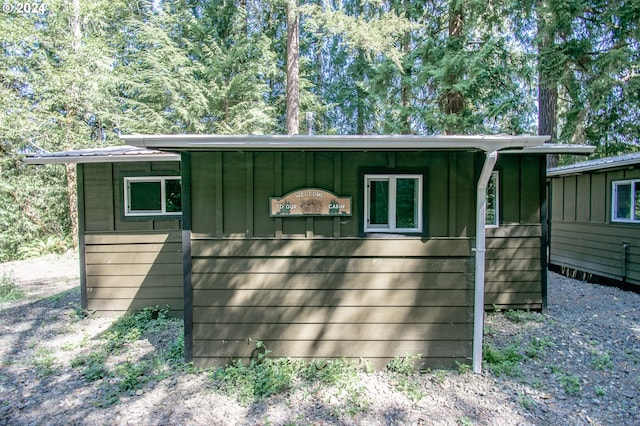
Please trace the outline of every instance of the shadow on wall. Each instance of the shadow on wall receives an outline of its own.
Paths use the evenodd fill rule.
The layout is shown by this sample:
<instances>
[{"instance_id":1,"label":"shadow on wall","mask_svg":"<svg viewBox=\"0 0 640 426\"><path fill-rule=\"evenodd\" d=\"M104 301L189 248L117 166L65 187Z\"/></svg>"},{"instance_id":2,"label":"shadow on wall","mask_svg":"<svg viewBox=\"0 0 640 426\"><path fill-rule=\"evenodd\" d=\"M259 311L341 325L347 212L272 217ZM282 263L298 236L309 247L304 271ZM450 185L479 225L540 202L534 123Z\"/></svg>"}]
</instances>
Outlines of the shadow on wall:
<instances>
[{"instance_id":1,"label":"shadow on wall","mask_svg":"<svg viewBox=\"0 0 640 426\"><path fill-rule=\"evenodd\" d=\"M181 231L166 231L157 233L97 234L89 234L85 236L86 281L86 309L102 316L112 317L154 306L170 306L171 316L183 316L183 296Z\"/></svg>"},{"instance_id":2,"label":"shadow on wall","mask_svg":"<svg viewBox=\"0 0 640 426\"><path fill-rule=\"evenodd\" d=\"M193 352L195 364L199 366L221 365L233 358L248 358L255 347L255 341L262 341L274 357L369 359L378 369L385 366L390 357L421 353L430 367L452 367L457 362L470 362L473 321L473 259L470 255L469 241L457 239L427 240L297 240L193 241Z\"/></svg>"}]
</instances>

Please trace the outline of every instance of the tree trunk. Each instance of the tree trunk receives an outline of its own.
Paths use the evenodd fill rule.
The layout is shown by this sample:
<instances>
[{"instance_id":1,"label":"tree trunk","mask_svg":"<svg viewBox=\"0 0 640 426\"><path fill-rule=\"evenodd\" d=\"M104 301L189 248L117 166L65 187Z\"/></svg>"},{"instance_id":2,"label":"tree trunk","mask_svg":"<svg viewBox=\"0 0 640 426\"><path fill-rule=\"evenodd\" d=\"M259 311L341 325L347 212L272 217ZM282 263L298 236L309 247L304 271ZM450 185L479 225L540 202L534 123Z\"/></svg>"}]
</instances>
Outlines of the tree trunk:
<instances>
[{"instance_id":1,"label":"tree trunk","mask_svg":"<svg viewBox=\"0 0 640 426\"><path fill-rule=\"evenodd\" d=\"M292 135L298 134L299 130L299 17L296 0L288 0L286 13L287 17L287 58L286 81L286 120L287 134Z\"/></svg>"},{"instance_id":2,"label":"tree trunk","mask_svg":"<svg viewBox=\"0 0 640 426\"><path fill-rule=\"evenodd\" d=\"M550 76L549 51L554 42L554 35L553 31L546 23L544 14L542 1L536 1L538 45L538 135L549 135L551 144L556 141L557 133L557 113L558 91L557 82ZM547 156L547 168L556 167L558 163L558 155L551 154Z\"/></svg>"},{"instance_id":3,"label":"tree trunk","mask_svg":"<svg viewBox=\"0 0 640 426\"><path fill-rule=\"evenodd\" d=\"M405 69L401 79L401 134L411 134L411 121L410 106L412 94L411 89L411 67ZM408 29L404 35L402 43L402 51L407 58L409 56L411 44L411 33ZM409 17L410 7L409 0L403 0L404 13Z\"/></svg>"},{"instance_id":4,"label":"tree trunk","mask_svg":"<svg viewBox=\"0 0 640 426\"><path fill-rule=\"evenodd\" d=\"M76 173L76 164L66 164L67 187L71 222L73 247L78 248L79 229L78 218L77 196ZM82 37L81 26L81 19L80 0L73 0L72 7L72 13L70 21L70 27L73 35L72 42L72 48L75 53L80 49ZM67 119L67 142L72 140L73 126L74 118L78 102L78 88L73 81L71 88L71 102L75 104L69 109Z\"/></svg>"},{"instance_id":5,"label":"tree trunk","mask_svg":"<svg viewBox=\"0 0 640 426\"><path fill-rule=\"evenodd\" d=\"M465 100L462 92L453 88L460 78L460 70L458 66L449 64L445 75L446 91L444 97L444 113L450 116L461 113L464 109ZM461 51L463 47L463 27L464 21L463 6L464 2L454 0L450 1L448 37L447 48L450 52L457 53ZM458 120L454 118L453 120L448 120L445 131L448 134L458 133L462 130L459 125Z\"/></svg>"}]
</instances>

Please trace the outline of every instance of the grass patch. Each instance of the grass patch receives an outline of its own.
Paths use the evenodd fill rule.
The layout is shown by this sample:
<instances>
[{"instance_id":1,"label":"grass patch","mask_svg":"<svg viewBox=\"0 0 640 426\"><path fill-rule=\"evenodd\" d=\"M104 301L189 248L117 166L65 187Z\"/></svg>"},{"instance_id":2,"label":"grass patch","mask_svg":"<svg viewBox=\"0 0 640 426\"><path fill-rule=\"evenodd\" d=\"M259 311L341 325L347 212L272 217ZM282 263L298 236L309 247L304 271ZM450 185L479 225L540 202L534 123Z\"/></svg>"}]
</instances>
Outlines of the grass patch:
<instances>
[{"instance_id":1,"label":"grass patch","mask_svg":"<svg viewBox=\"0 0 640 426\"><path fill-rule=\"evenodd\" d=\"M483 350L483 360L493 374L497 375L516 376L520 374L521 370L521 362L523 358L523 355L519 353L518 348L515 343L513 343L503 349L499 349L491 344L485 344Z\"/></svg>"},{"instance_id":2,"label":"grass patch","mask_svg":"<svg viewBox=\"0 0 640 426\"><path fill-rule=\"evenodd\" d=\"M529 343L525 349L525 355L529 358L538 358L545 354L547 349L555 346L554 342L551 342L549 338L545 337L541 338L534 337Z\"/></svg>"},{"instance_id":3,"label":"grass patch","mask_svg":"<svg viewBox=\"0 0 640 426\"><path fill-rule=\"evenodd\" d=\"M406 395L411 401L416 402L420 401L425 395L422 389L415 364L417 362L421 359L421 354L413 355L414 356L408 354L404 357L396 357L387 364L387 369L392 375L393 383L395 388Z\"/></svg>"},{"instance_id":4,"label":"grass patch","mask_svg":"<svg viewBox=\"0 0 640 426\"><path fill-rule=\"evenodd\" d=\"M24 291L17 286L15 279L12 275L8 274L3 274L0 280L0 303L6 302L10 302L22 299L25 295Z\"/></svg>"},{"instance_id":5,"label":"grass patch","mask_svg":"<svg viewBox=\"0 0 640 426\"><path fill-rule=\"evenodd\" d=\"M148 382L162 379L175 369L187 368L188 364L184 363L184 343L182 332L164 351L162 348L137 360L129 359L123 362L115 363L109 360L121 353L124 347L144 338L152 338L154 334L159 334L175 325L176 320L169 318L167 309L156 307L145 309L137 313L123 316L114 322L101 338L98 347L87 354L75 358L71 363L71 367L80 369L85 380L91 382L105 379L105 395L95 403L100 407L106 407L118 403L120 394L128 392L133 392L143 387Z\"/></svg>"},{"instance_id":6,"label":"grass patch","mask_svg":"<svg viewBox=\"0 0 640 426\"><path fill-rule=\"evenodd\" d=\"M38 349L34 355L32 359L32 364L36 370L38 375L42 377L46 377L52 375L57 371L56 360L50 350L44 349Z\"/></svg>"},{"instance_id":7,"label":"grass patch","mask_svg":"<svg viewBox=\"0 0 640 426\"><path fill-rule=\"evenodd\" d=\"M570 374L560 373L558 379L559 382L567 394L576 395L580 394L582 389L580 384L580 380L578 376Z\"/></svg>"},{"instance_id":8,"label":"grass patch","mask_svg":"<svg viewBox=\"0 0 640 426\"><path fill-rule=\"evenodd\" d=\"M332 407L332 413L337 416L343 414L351 416L368 409L368 403L365 397L366 389L360 379L360 373L369 366L365 363L357 364L343 359L329 360L315 360L308 362L287 358L269 358L269 352L262 342L256 342L256 348L259 355L251 360L246 364L241 360L237 360L222 368L215 370L211 377L221 392L236 399L239 403L246 406L254 402L261 401L272 395L292 389L301 382L328 386L327 394L333 394L337 400L344 401L341 405Z\"/></svg>"},{"instance_id":9,"label":"grass patch","mask_svg":"<svg viewBox=\"0 0 640 426\"><path fill-rule=\"evenodd\" d=\"M594 349L591 353L593 357L591 364L595 370L606 370L611 369L615 366L608 352L601 353L595 350Z\"/></svg>"},{"instance_id":10,"label":"grass patch","mask_svg":"<svg viewBox=\"0 0 640 426\"><path fill-rule=\"evenodd\" d=\"M514 310L510 309L504 313L504 317L511 322L519 324L522 323L532 322L541 323L545 320L543 315L539 313L528 311Z\"/></svg>"}]
</instances>

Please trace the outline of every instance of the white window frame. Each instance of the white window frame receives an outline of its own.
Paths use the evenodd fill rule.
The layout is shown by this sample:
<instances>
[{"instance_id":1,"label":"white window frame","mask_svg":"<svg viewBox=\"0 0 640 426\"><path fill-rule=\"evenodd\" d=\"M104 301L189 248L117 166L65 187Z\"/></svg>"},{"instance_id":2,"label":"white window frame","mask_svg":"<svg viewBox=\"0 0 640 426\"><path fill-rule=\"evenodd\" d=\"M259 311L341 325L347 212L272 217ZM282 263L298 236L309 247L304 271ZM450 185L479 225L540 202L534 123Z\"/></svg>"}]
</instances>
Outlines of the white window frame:
<instances>
[{"instance_id":1,"label":"white window frame","mask_svg":"<svg viewBox=\"0 0 640 426\"><path fill-rule=\"evenodd\" d=\"M182 177L176 176L133 176L129 177L124 177L124 213L126 217L153 216L177 216L182 214L182 212L167 212L166 207L166 181L171 180L176 180L180 181ZM161 210L143 210L131 211L130 202L131 198L130 187L130 182L137 182L152 183L159 182L161 190Z\"/></svg>"},{"instance_id":2,"label":"white window frame","mask_svg":"<svg viewBox=\"0 0 640 426\"><path fill-rule=\"evenodd\" d=\"M365 174L364 179L364 232L395 233L421 233L423 228L423 174ZM417 179L418 183L417 194L417 227L413 228L396 228L396 213L397 179ZM374 225L370 225L370 198L369 183L373 181L389 181L388 225L382 225L378 224Z\"/></svg>"},{"instance_id":3,"label":"white window frame","mask_svg":"<svg viewBox=\"0 0 640 426\"><path fill-rule=\"evenodd\" d=\"M635 219L635 195L636 189L640 184L640 179L627 179L629 180L612 181L612 201L611 218L612 222L633 223L640 223L640 219ZM618 205L618 187L622 185L630 185L630 218L621 218L617 217Z\"/></svg>"},{"instance_id":4,"label":"white window frame","mask_svg":"<svg viewBox=\"0 0 640 426\"><path fill-rule=\"evenodd\" d=\"M490 178L490 181L495 180L494 189L495 187L495 200L494 198L495 213L494 217L495 219L495 223L489 223L486 219L486 214L485 217L485 228L498 228L500 223L499 218L499 171L493 171ZM487 213L488 211L488 201L489 199L488 186L486 195L487 201Z\"/></svg>"}]
</instances>

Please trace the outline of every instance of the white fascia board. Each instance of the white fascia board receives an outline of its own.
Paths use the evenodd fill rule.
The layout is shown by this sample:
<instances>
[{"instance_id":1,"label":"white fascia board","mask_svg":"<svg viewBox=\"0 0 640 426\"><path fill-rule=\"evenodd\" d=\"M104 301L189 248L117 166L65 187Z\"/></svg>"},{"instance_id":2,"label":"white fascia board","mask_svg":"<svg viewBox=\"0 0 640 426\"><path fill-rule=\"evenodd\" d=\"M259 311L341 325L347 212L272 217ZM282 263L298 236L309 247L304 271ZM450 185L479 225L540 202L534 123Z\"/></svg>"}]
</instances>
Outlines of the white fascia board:
<instances>
[{"instance_id":1,"label":"white fascia board","mask_svg":"<svg viewBox=\"0 0 640 426\"><path fill-rule=\"evenodd\" d=\"M103 163L126 162L140 162L179 161L181 158L179 154L169 153L163 153L161 154L153 154L147 155L143 154L115 155L109 155L101 156L97 155L91 156L49 156L43 155L23 158L24 163L31 165L56 164L79 163L83 164L88 163Z\"/></svg>"},{"instance_id":2,"label":"white fascia board","mask_svg":"<svg viewBox=\"0 0 640 426\"><path fill-rule=\"evenodd\" d=\"M543 145L549 136L467 135L445 135L429 136L407 135L252 135L188 135L125 135L121 137L128 145L150 149L182 151L182 150L235 151L275 151L280 150L353 151L443 150L479 150L488 152L509 149L518 149Z\"/></svg>"},{"instance_id":3,"label":"white fascia board","mask_svg":"<svg viewBox=\"0 0 640 426\"><path fill-rule=\"evenodd\" d=\"M566 154L587 155L591 154L595 151L596 147L591 145L567 144L544 144L542 145L525 147L518 150L507 149L500 152L502 153L507 154Z\"/></svg>"}]
</instances>

